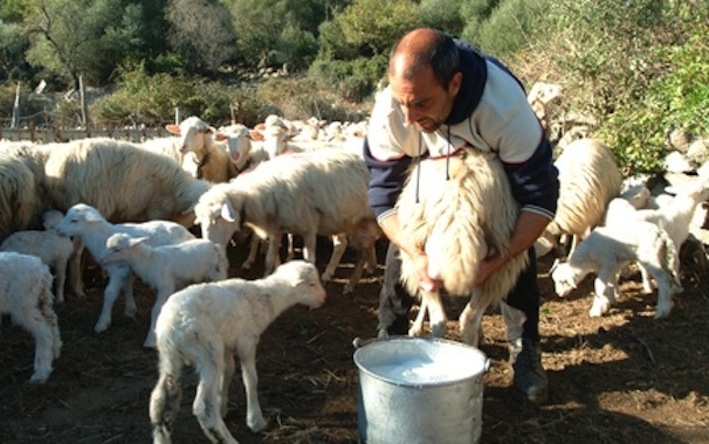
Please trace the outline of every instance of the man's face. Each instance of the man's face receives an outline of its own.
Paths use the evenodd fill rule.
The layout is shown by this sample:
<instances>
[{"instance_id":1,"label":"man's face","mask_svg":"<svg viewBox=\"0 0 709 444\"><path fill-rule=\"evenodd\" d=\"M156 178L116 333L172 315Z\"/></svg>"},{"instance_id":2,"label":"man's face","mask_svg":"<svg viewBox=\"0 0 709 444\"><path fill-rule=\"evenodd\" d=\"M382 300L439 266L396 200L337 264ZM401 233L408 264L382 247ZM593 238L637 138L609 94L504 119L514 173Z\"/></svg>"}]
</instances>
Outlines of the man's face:
<instances>
[{"instance_id":1,"label":"man's face","mask_svg":"<svg viewBox=\"0 0 709 444\"><path fill-rule=\"evenodd\" d=\"M415 124L418 129L425 132L434 132L444 123L452 108L454 100L459 90L462 74L457 72L446 89L436 80L430 66L421 70L409 80L402 75L403 69L396 69L389 76L390 87L394 98L398 103L405 117L407 124Z\"/></svg>"}]
</instances>

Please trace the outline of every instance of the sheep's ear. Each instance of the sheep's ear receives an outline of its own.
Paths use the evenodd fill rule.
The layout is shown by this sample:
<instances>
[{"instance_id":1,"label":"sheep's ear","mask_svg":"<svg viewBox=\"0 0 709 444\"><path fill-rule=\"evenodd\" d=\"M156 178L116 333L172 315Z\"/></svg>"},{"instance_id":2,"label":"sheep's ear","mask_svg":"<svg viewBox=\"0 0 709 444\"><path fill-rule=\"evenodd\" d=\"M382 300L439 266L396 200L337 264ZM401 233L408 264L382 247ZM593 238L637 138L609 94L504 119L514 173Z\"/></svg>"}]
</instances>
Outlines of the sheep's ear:
<instances>
[{"instance_id":1,"label":"sheep's ear","mask_svg":"<svg viewBox=\"0 0 709 444\"><path fill-rule=\"evenodd\" d=\"M218 131L214 133L214 136L215 140L219 141L223 141L228 139L228 136L224 133L220 131Z\"/></svg>"},{"instance_id":2,"label":"sheep's ear","mask_svg":"<svg viewBox=\"0 0 709 444\"><path fill-rule=\"evenodd\" d=\"M260 141L264 141L265 139L264 135L259 131L257 130L253 130L249 131L249 137L251 140Z\"/></svg>"},{"instance_id":3,"label":"sheep's ear","mask_svg":"<svg viewBox=\"0 0 709 444\"><path fill-rule=\"evenodd\" d=\"M221 208L221 217L225 220L229 222L236 222L238 216L234 208L230 202L225 202Z\"/></svg>"},{"instance_id":4,"label":"sheep's ear","mask_svg":"<svg viewBox=\"0 0 709 444\"><path fill-rule=\"evenodd\" d=\"M87 211L84 212L84 217L86 221L94 222L96 221L100 221L104 219L103 217L98 210L92 208Z\"/></svg>"},{"instance_id":5,"label":"sheep's ear","mask_svg":"<svg viewBox=\"0 0 709 444\"><path fill-rule=\"evenodd\" d=\"M174 135L180 135L180 129L179 125L175 124L167 124L165 127L167 131Z\"/></svg>"}]
</instances>

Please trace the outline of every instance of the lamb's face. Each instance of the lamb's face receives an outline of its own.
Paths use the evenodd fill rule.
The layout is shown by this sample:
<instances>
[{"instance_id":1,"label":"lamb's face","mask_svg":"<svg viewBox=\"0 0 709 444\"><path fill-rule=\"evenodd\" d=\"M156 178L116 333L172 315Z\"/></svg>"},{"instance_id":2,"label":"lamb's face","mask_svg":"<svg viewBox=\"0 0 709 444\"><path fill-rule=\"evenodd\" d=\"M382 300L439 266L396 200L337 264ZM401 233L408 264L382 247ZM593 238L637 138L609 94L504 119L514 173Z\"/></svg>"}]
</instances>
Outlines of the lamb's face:
<instances>
[{"instance_id":1,"label":"lamb's face","mask_svg":"<svg viewBox=\"0 0 709 444\"><path fill-rule=\"evenodd\" d=\"M81 233L92 218L92 209L80 204L71 207L61 221L55 226L55 230L62 236L68 237L80 235Z\"/></svg>"},{"instance_id":2,"label":"lamb's face","mask_svg":"<svg viewBox=\"0 0 709 444\"><path fill-rule=\"evenodd\" d=\"M117 233L109 237L106 242L105 249L99 260L102 266L106 266L112 264L123 261L123 252L130 247L130 241L129 237L121 233Z\"/></svg>"},{"instance_id":3,"label":"lamb's face","mask_svg":"<svg viewBox=\"0 0 709 444\"><path fill-rule=\"evenodd\" d=\"M312 309L321 307L326 302L326 292L321 283L317 269L313 264L300 260L296 260L285 263L277 268L276 273L286 276L289 282L291 282L293 293L296 294L302 303Z\"/></svg>"},{"instance_id":4,"label":"lamb's face","mask_svg":"<svg viewBox=\"0 0 709 444\"><path fill-rule=\"evenodd\" d=\"M228 199L225 197L217 199L200 199L194 208L195 216L195 222L200 225L202 237L220 245L227 245L233 234L239 229L241 224L240 215L227 203Z\"/></svg>"},{"instance_id":5,"label":"lamb's face","mask_svg":"<svg viewBox=\"0 0 709 444\"><path fill-rule=\"evenodd\" d=\"M557 265L553 271L551 276L555 286L555 291L559 297L565 297L575 289L580 279L579 274L571 267L567 263L563 263Z\"/></svg>"}]
</instances>

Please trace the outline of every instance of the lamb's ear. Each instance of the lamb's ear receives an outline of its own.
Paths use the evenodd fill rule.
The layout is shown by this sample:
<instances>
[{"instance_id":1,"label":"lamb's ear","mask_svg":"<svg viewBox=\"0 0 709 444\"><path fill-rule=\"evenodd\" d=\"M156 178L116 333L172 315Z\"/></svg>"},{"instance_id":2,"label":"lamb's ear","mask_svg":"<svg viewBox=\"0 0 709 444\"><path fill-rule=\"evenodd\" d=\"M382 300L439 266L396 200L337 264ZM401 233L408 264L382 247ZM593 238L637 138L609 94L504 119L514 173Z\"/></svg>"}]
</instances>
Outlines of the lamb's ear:
<instances>
[{"instance_id":1,"label":"lamb's ear","mask_svg":"<svg viewBox=\"0 0 709 444\"><path fill-rule=\"evenodd\" d=\"M180 129L179 125L175 124L166 124L165 127L167 131L174 135L180 135Z\"/></svg>"},{"instance_id":2,"label":"lamb's ear","mask_svg":"<svg viewBox=\"0 0 709 444\"><path fill-rule=\"evenodd\" d=\"M238 222L238 214L232 204L228 200L221 206L221 217L225 220L229 222Z\"/></svg>"},{"instance_id":3,"label":"lamb's ear","mask_svg":"<svg viewBox=\"0 0 709 444\"><path fill-rule=\"evenodd\" d=\"M94 208L91 208L84 212L84 217L86 221L88 221L92 222L104 220L103 216L101 214L98 210Z\"/></svg>"},{"instance_id":4,"label":"lamb's ear","mask_svg":"<svg viewBox=\"0 0 709 444\"><path fill-rule=\"evenodd\" d=\"M215 140L219 141L223 141L228 139L228 136L224 133L220 131L216 131L214 134L214 136Z\"/></svg>"},{"instance_id":5,"label":"lamb's ear","mask_svg":"<svg viewBox=\"0 0 709 444\"><path fill-rule=\"evenodd\" d=\"M130 238L129 243L130 246L132 247L148 240L150 238L146 236L142 237L134 238Z\"/></svg>"},{"instance_id":6,"label":"lamb's ear","mask_svg":"<svg viewBox=\"0 0 709 444\"><path fill-rule=\"evenodd\" d=\"M262 132L259 131L254 129L254 130L249 131L249 137L251 140L260 141L264 141L265 137Z\"/></svg>"}]
</instances>

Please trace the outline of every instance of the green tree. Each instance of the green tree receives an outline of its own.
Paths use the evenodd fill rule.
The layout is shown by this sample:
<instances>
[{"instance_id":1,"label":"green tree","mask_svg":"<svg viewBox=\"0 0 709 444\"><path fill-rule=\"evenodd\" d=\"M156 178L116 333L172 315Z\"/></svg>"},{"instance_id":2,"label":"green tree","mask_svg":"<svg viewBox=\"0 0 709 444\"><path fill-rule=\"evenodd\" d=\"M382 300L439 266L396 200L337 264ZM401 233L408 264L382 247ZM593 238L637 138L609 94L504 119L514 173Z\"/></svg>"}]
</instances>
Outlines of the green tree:
<instances>
[{"instance_id":1,"label":"green tree","mask_svg":"<svg viewBox=\"0 0 709 444\"><path fill-rule=\"evenodd\" d=\"M215 0L169 0L165 15L170 25L168 40L175 52L181 55L188 65L202 71L213 72L225 61L235 57L235 36L229 11L226 7Z\"/></svg>"},{"instance_id":2,"label":"green tree","mask_svg":"<svg viewBox=\"0 0 709 444\"><path fill-rule=\"evenodd\" d=\"M466 21L461 14L461 4L460 0L421 0L419 6L420 14L423 24L429 27L441 30L455 36L461 35L465 25Z\"/></svg>"},{"instance_id":3,"label":"green tree","mask_svg":"<svg viewBox=\"0 0 709 444\"><path fill-rule=\"evenodd\" d=\"M126 0L33 0L25 24L31 43L27 56L28 61L44 68L48 73L77 84L79 76L83 75L90 84L99 85L106 83L127 54L140 47L142 43L137 26L130 26L125 20L138 14L135 9L127 8L131 4Z\"/></svg>"},{"instance_id":4,"label":"green tree","mask_svg":"<svg viewBox=\"0 0 709 444\"><path fill-rule=\"evenodd\" d=\"M24 34L20 25L16 23L5 23L0 19L0 80L12 80L23 75L22 65L26 65L23 58L29 43Z\"/></svg>"}]
</instances>

